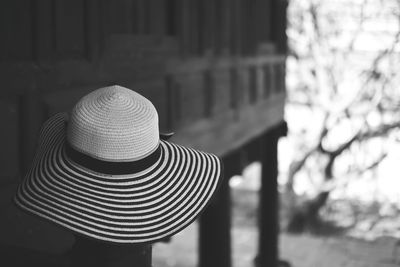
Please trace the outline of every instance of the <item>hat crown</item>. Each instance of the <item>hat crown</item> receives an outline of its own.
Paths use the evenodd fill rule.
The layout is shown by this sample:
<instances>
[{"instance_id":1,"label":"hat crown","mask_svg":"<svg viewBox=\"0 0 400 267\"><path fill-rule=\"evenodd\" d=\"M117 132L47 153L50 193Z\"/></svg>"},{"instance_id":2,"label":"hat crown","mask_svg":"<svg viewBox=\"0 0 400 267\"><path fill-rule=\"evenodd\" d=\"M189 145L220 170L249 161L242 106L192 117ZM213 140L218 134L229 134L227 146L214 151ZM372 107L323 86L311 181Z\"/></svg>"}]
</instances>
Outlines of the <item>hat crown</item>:
<instances>
[{"instance_id":1,"label":"hat crown","mask_svg":"<svg viewBox=\"0 0 400 267\"><path fill-rule=\"evenodd\" d=\"M158 147L159 141L158 116L156 109L149 100L137 93L129 89L117 85L98 89L83 97L74 107L71 112L67 130L67 139L70 145L77 150L91 157L107 161L132 161L141 159L149 155Z\"/></svg>"}]
</instances>

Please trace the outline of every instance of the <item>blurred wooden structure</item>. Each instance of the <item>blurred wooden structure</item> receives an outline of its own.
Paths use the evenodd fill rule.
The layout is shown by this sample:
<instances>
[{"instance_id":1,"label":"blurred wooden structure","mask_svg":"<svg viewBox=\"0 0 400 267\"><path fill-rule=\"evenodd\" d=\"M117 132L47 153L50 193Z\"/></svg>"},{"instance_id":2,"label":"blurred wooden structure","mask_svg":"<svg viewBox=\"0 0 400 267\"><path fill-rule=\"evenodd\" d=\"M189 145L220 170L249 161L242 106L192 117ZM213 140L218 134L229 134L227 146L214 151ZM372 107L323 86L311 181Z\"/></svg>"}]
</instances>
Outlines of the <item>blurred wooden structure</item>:
<instances>
[{"instance_id":1,"label":"blurred wooden structure","mask_svg":"<svg viewBox=\"0 0 400 267\"><path fill-rule=\"evenodd\" d=\"M200 221L200 267L231 266L229 177L239 173L250 161L259 160L263 165L260 215L259 266L275 266L277 255L277 172L276 151L278 138L285 133L283 110L285 98L286 0L73 0L5 0L0 2L0 35L3 39L0 43L0 119L1 125L0 184L2 207L9 201L13 186L20 180L29 165L33 155L38 131L42 122L56 112L67 110L82 96L92 90L105 85L117 84L136 90L151 100L159 111L161 130L176 132L173 141L218 154L225 162L225 182L215 202L208 209ZM51 227L21 214L14 215L8 210L3 221L1 245L10 256L14 246L29 250L43 247L35 234L45 232ZM45 239L48 244L73 243L70 237L54 235ZM11 231L3 228L11 223L15 228ZM52 263L58 258L49 257Z\"/></svg>"}]
</instances>

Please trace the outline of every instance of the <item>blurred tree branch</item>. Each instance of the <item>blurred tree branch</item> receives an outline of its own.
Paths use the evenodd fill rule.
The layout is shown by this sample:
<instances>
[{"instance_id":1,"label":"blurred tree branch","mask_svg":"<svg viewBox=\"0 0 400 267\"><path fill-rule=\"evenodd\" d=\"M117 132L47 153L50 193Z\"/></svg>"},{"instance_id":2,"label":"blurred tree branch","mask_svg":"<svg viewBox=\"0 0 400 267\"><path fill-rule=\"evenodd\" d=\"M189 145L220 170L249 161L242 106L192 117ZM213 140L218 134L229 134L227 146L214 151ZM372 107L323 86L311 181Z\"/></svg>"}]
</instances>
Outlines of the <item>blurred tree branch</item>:
<instances>
[{"instance_id":1,"label":"blurred tree branch","mask_svg":"<svg viewBox=\"0 0 400 267\"><path fill-rule=\"evenodd\" d=\"M295 67L296 82L288 90L288 105L294 108L303 109L320 114L320 119L313 122L305 132L313 130L315 138L310 142L306 143L303 136L297 140L298 154L289 166L285 188L287 193L295 195L296 176L302 172L314 176L317 170L322 178L322 184L335 180L339 176L335 167L337 161L344 155L353 157L353 164L361 156L368 155L367 151L374 140L390 140L391 133L400 130L400 118L398 114L400 107L400 71L400 0L384 1L347 1L346 11L333 8L336 2L317 0L293 0L289 12L289 27L290 59ZM304 224L318 222L320 209L327 203L332 187L322 186L319 192L309 199L301 207L302 211L294 211L294 222L299 215L308 217L301 220ZM386 150L374 155L369 155L370 159L363 164L350 165L347 169L361 175L376 168L389 155ZM387 28L392 29L384 36L386 39L367 51L363 51L369 44L362 41L366 38L371 38L372 24L382 23L386 26L377 31L376 35L386 32ZM296 203L292 203L292 207L300 207ZM315 129L319 129L316 135ZM345 12L351 14L346 16Z\"/></svg>"}]
</instances>

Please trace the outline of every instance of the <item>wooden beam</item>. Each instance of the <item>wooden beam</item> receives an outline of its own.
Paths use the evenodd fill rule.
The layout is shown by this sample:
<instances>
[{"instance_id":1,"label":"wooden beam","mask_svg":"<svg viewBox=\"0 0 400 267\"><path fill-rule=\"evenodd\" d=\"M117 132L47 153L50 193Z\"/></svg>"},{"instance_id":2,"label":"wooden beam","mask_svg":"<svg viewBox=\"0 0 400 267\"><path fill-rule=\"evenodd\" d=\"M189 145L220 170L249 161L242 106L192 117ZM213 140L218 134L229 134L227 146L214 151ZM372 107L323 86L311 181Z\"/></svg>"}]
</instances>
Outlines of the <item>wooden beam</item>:
<instances>
[{"instance_id":1,"label":"wooden beam","mask_svg":"<svg viewBox=\"0 0 400 267\"><path fill-rule=\"evenodd\" d=\"M206 57L198 58L193 58L189 60L186 59L182 60L181 59L171 60L166 64L166 70L168 74L182 74L186 73L199 72L211 68L217 69L221 68L240 67L244 67L252 65L258 65L271 64L282 63L286 58L282 55L278 55L268 55L252 57L229 57L213 58L211 59Z\"/></svg>"},{"instance_id":2,"label":"wooden beam","mask_svg":"<svg viewBox=\"0 0 400 267\"><path fill-rule=\"evenodd\" d=\"M221 47L223 55L228 54L230 54L230 50L231 34L232 34L231 29L233 27L233 23L231 15L232 13L232 6L234 2L230 0L220 0L221 2L221 33Z\"/></svg>"},{"instance_id":3,"label":"wooden beam","mask_svg":"<svg viewBox=\"0 0 400 267\"><path fill-rule=\"evenodd\" d=\"M172 141L216 154L220 156L226 155L230 152L239 148L251 139L260 135L269 128L280 123L283 119L283 113L285 96L284 92L273 96L265 100L261 100L254 105L243 106L240 110L230 110L224 113L216 114L211 119L203 119L196 121L185 127L175 130L176 134L172 139Z\"/></svg>"},{"instance_id":4,"label":"wooden beam","mask_svg":"<svg viewBox=\"0 0 400 267\"><path fill-rule=\"evenodd\" d=\"M84 30L86 47L85 48L85 54L88 59L92 61L98 59L100 51L100 47L99 45L100 41L99 22L99 2L94 0L86 0L84 3L84 17L85 21L84 22L85 26Z\"/></svg>"}]
</instances>

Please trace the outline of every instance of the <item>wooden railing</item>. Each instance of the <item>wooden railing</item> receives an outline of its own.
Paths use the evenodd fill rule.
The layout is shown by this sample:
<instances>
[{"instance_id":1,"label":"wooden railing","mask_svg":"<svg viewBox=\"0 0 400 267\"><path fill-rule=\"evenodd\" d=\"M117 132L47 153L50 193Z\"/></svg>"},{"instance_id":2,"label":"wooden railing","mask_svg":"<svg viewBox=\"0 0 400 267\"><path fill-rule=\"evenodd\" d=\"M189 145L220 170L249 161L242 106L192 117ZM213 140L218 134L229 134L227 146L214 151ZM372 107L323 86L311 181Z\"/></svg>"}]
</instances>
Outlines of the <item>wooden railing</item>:
<instances>
[{"instance_id":1,"label":"wooden railing","mask_svg":"<svg viewBox=\"0 0 400 267\"><path fill-rule=\"evenodd\" d=\"M283 112L285 97L285 56L265 55L250 58L207 58L169 61L166 65L159 67L161 75L146 78L121 81L121 85L131 88L149 98L155 105L159 113L161 130L177 132L171 141L217 154L223 159L225 167L225 179L217 197L200 219L199 263L201 267L210 267L214 266L225 267L231 266L231 242L230 231L231 223L229 178L240 173L248 162L256 160L262 162L262 187L260 193L260 215L258 261L261 266L275 266L277 254L277 226L276 147L278 138L286 133L283 117ZM8 93L0 96L0 101L4 102L5 115L1 119L7 123L3 133L5 137L4 145L11 154L1 159L2 163L5 167L1 171L0 176L13 177L7 180L3 179L3 183L15 183L22 175L29 165L34 152L38 131L42 122L54 113L67 110L81 97L93 89L114 83L113 81L70 87L64 86L59 90L39 88L34 85L24 91Z\"/></svg>"},{"instance_id":2,"label":"wooden railing","mask_svg":"<svg viewBox=\"0 0 400 267\"><path fill-rule=\"evenodd\" d=\"M262 166L261 181L261 187L259 192L258 235L258 249L256 253L255 266L278 266L278 205L277 182L277 143L279 138L287 133L286 123L282 122L270 128L260 135L248 142L238 149L230 152L223 157L225 180L219 191L216 201L212 203L200 219L200 236L199 253L200 267L212 267L217 266L228 267L232 266L231 213L231 199L229 183L229 178L235 175L240 175L244 167L252 161L260 161Z\"/></svg>"},{"instance_id":3,"label":"wooden railing","mask_svg":"<svg viewBox=\"0 0 400 267\"><path fill-rule=\"evenodd\" d=\"M283 120L283 112L285 97L285 86L284 81L285 65L284 56L266 56L256 58L238 59L234 58L216 61L204 59L185 63L175 62L176 66L168 66L167 89L170 98L175 102L170 105L168 127L178 132L174 140L180 143L215 153L220 156L238 148L254 137L258 136L267 129Z\"/></svg>"}]
</instances>

